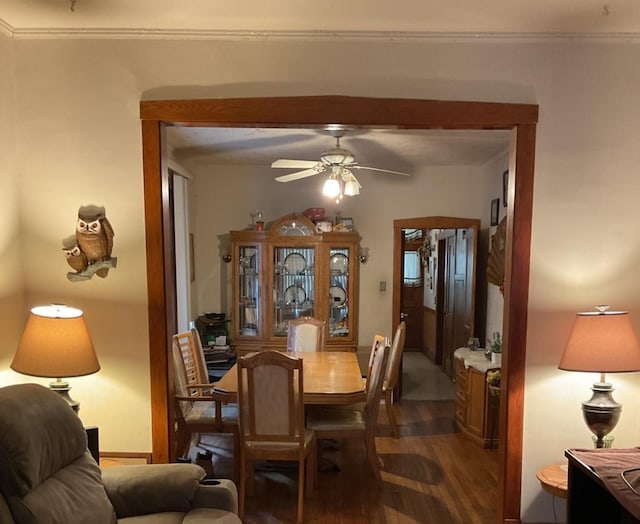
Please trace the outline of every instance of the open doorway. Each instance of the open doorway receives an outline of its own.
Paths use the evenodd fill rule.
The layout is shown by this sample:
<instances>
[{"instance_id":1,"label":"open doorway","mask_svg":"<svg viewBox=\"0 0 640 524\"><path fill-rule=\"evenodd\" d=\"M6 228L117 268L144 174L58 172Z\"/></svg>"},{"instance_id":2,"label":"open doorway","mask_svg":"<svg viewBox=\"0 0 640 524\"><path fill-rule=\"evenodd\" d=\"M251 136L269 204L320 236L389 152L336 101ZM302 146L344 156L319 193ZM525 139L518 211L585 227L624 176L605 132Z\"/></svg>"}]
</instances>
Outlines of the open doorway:
<instances>
[{"instance_id":1,"label":"open doorway","mask_svg":"<svg viewBox=\"0 0 640 524\"><path fill-rule=\"evenodd\" d=\"M370 127L394 126L415 129L508 129L512 131L512 147L508 182L509 197L506 259L504 344L503 369L507 370L501 403L501 443L500 454L498 515L500 522L520 519L520 503L524 374L526 338L535 137L538 109L536 105L471 102L450 102L408 99L381 99L335 96L303 97L150 101L141 102L148 286L153 458L154 462L165 462L169 459L172 435L170 420L172 405L169 366L170 337L176 330L174 245L170 233L173 212L168 199L167 171L164 167L163 134L166 125L199 125L237 127L269 126L276 127L321 127L331 123Z\"/></svg>"},{"instance_id":2,"label":"open doorway","mask_svg":"<svg viewBox=\"0 0 640 524\"><path fill-rule=\"evenodd\" d=\"M402 319L417 333L421 336L421 340L414 340L414 344L437 365L441 366L444 373L453 379L453 351L465 344L469 337L475 336L477 242L480 225L480 220L452 217L423 217L394 220L393 330ZM406 259L413 259L414 251L419 258L417 262L421 279L418 286L407 280ZM401 398L402 392L401 380L395 397ZM411 344L404 343L406 348L415 348ZM429 246L427 253L424 246ZM406 309L411 304L411 310Z\"/></svg>"}]
</instances>

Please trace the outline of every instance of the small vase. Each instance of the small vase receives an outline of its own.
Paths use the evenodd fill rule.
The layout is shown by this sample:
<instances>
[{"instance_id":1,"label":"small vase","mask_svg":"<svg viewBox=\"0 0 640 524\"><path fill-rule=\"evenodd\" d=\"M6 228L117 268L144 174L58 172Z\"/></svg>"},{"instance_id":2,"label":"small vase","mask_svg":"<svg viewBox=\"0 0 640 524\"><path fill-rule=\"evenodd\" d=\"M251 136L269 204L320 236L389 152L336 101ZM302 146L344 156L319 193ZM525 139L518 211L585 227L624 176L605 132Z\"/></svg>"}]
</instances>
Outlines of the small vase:
<instances>
[{"instance_id":1,"label":"small vase","mask_svg":"<svg viewBox=\"0 0 640 524\"><path fill-rule=\"evenodd\" d=\"M491 363L499 366L501 365L502 355L503 354L499 353L492 352L491 355Z\"/></svg>"}]
</instances>

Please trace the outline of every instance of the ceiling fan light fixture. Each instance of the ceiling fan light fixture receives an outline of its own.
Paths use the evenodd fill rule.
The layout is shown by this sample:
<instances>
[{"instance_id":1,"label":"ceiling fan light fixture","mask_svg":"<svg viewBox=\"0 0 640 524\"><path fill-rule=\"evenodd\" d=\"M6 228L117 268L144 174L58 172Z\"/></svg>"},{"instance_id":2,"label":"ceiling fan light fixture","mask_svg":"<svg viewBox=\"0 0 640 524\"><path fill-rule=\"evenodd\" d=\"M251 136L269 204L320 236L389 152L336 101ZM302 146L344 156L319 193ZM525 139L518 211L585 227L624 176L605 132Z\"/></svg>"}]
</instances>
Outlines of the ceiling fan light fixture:
<instances>
[{"instance_id":1,"label":"ceiling fan light fixture","mask_svg":"<svg viewBox=\"0 0 640 524\"><path fill-rule=\"evenodd\" d=\"M340 190L340 184L338 180L334 177L330 177L325 181L322 192L324 196L331 198L335 198L339 196L341 191Z\"/></svg>"},{"instance_id":2,"label":"ceiling fan light fixture","mask_svg":"<svg viewBox=\"0 0 640 524\"><path fill-rule=\"evenodd\" d=\"M354 162L354 156L350 151L337 147L333 149L322 154L321 160L327 164L333 166L340 166L350 164Z\"/></svg>"},{"instance_id":3,"label":"ceiling fan light fixture","mask_svg":"<svg viewBox=\"0 0 640 524\"><path fill-rule=\"evenodd\" d=\"M355 196L359 195L360 191L359 190L360 188L358 182L353 178L352 178L345 183L344 194L347 196Z\"/></svg>"}]
</instances>

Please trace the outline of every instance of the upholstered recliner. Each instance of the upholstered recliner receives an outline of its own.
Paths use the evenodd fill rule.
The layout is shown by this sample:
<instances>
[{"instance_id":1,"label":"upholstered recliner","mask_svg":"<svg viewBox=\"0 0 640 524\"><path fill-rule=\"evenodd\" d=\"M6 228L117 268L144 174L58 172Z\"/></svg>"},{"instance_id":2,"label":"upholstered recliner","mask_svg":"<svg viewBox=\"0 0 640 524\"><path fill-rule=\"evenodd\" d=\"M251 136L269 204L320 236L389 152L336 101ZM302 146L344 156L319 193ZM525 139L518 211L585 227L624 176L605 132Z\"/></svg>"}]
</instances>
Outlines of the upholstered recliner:
<instances>
[{"instance_id":1,"label":"upholstered recliner","mask_svg":"<svg viewBox=\"0 0 640 524\"><path fill-rule=\"evenodd\" d=\"M237 515L237 490L230 480L204 481L205 471L195 464L133 465L100 469L88 450L86 432L78 416L61 397L47 388L36 384L22 384L0 388L0 524L108 524L117 523L140 524L153 523L170 524L187 523L192 524L209 523L236 524L241 522Z\"/></svg>"}]
</instances>

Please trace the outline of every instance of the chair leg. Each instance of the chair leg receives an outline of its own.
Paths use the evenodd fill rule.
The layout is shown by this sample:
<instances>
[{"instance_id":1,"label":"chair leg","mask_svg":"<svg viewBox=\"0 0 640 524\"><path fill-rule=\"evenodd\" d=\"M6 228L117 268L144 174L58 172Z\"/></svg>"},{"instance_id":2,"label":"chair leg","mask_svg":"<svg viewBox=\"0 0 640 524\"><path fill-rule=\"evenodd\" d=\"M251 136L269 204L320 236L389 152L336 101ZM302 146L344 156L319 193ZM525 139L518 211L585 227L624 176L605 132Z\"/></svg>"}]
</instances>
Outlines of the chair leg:
<instances>
[{"instance_id":1,"label":"chair leg","mask_svg":"<svg viewBox=\"0 0 640 524\"><path fill-rule=\"evenodd\" d=\"M192 436L190 432L183 429L177 431L176 438L176 447L177 457L184 457L188 454Z\"/></svg>"},{"instance_id":2,"label":"chair leg","mask_svg":"<svg viewBox=\"0 0 640 524\"><path fill-rule=\"evenodd\" d=\"M306 474L305 469L305 458L303 454L299 460L298 469L298 486L297 509L297 523L301 524L303 520L303 507L305 491L305 478Z\"/></svg>"},{"instance_id":3,"label":"chair leg","mask_svg":"<svg viewBox=\"0 0 640 524\"><path fill-rule=\"evenodd\" d=\"M238 482L242 474L242 468L240 460L240 437L238 432L234 432L233 435L233 468L234 470L232 474L235 482Z\"/></svg>"},{"instance_id":4,"label":"chair leg","mask_svg":"<svg viewBox=\"0 0 640 524\"><path fill-rule=\"evenodd\" d=\"M255 461L252 459L247 460L243 469L242 470L241 475L245 475L247 486L247 492L250 496L254 496L254 487L255 465Z\"/></svg>"},{"instance_id":5,"label":"chair leg","mask_svg":"<svg viewBox=\"0 0 640 524\"><path fill-rule=\"evenodd\" d=\"M395 439L399 438L399 430L397 422L395 417L394 410L392 402L392 389L385 390L384 399L387 417L389 421L391 428L392 434Z\"/></svg>"},{"instance_id":6,"label":"chair leg","mask_svg":"<svg viewBox=\"0 0 640 524\"><path fill-rule=\"evenodd\" d=\"M312 447L307 451L306 460L305 462L306 466L305 470L307 475L306 480L306 492L307 498L312 498L315 486L317 473L316 454L316 444L315 439Z\"/></svg>"},{"instance_id":7,"label":"chair leg","mask_svg":"<svg viewBox=\"0 0 640 524\"><path fill-rule=\"evenodd\" d=\"M368 460L375 477L379 481L381 481L380 465L380 461L377 452L375 443L375 439L374 435L372 431L367 431L364 436L364 443L366 448Z\"/></svg>"},{"instance_id":8,"label":"chair leg","mask_svg":"<svg viewBox=\"0 0 640 524\"><path fill-rule=\"evenodd\" d=\"M246 460L244 454L238 449L237 451L240 455L240 464L239 489L239 516L241 520L244 514L244 510L246 491L246 481L248 473L247 468Z\"/></svg>"}]
</instances>

